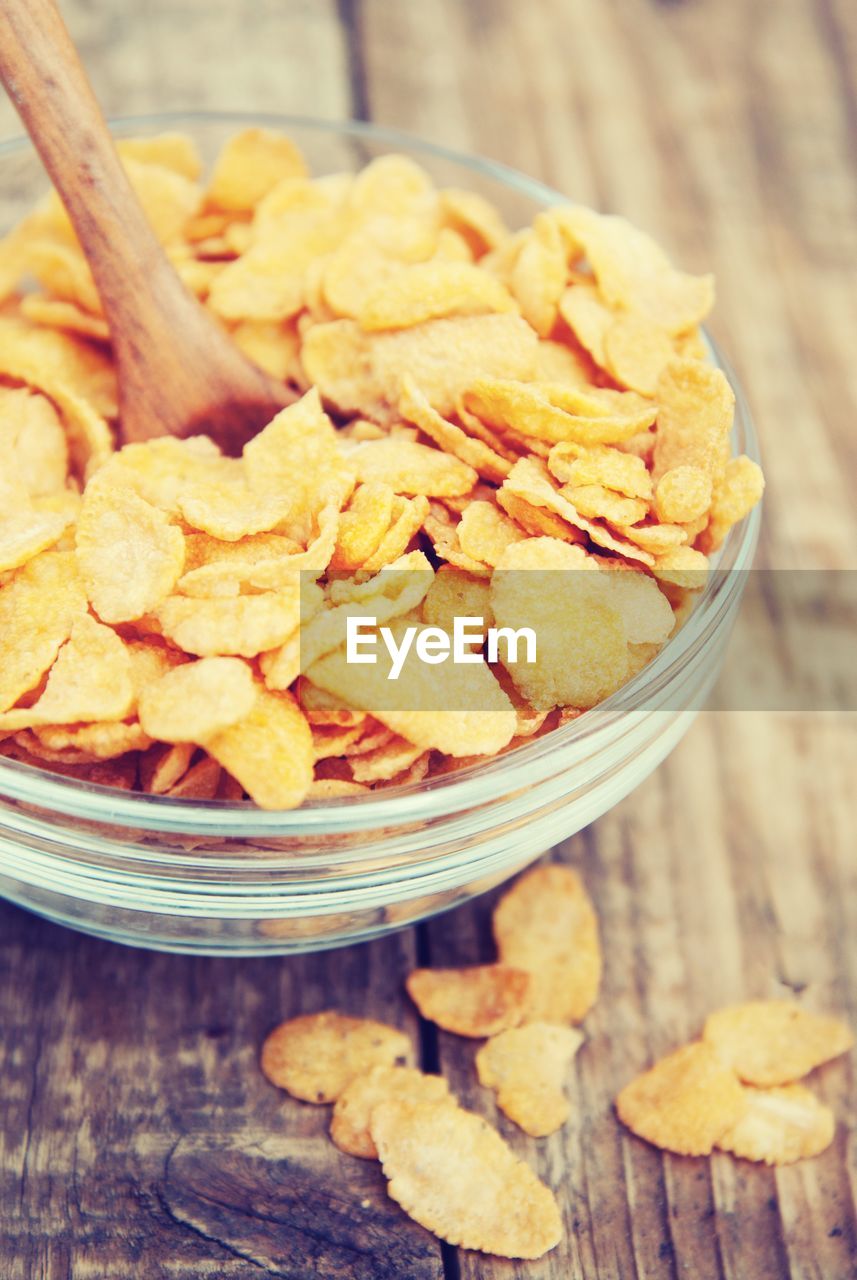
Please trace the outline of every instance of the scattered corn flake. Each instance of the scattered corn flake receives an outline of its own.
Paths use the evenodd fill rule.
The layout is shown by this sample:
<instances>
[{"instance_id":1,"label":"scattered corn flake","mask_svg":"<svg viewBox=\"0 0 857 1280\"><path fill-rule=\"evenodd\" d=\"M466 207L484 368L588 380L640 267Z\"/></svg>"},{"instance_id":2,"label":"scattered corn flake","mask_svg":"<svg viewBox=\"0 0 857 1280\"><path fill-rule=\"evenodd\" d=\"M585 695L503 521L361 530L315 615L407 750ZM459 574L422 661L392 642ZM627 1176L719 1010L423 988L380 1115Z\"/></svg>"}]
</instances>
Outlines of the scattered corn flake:
<instances>
[{"instance_id":1,"label":"scattered corn flake","mask_svg":"<svg viewBox=\"0 0 857 1280\"><path fill-rule=\"evenodd\" d=\"M453 1105L447 1083L441 1076L426 1074L414 1067L379 1065L355 1077L338 1096L334 1105L330 1128L330 1136L335 1145L348 1154L365 1159L378 1159L378 1152L370 1132L372 1115L375 1107L391 1098L416 1103L434 1103L448 1100Z\"/></svg>"},{"instance_id":2,"label":"scattered corn flake","mask_svg":"<svg viewBox=\"0 0 857 1280\"><path fill-rule=\"evenodd\" d=\"M716 1147L744 1159L779 1166L818 1155L831 1144L835 1131L835 1119L832 1110L820 1101L815 1094L799 1083L766 1089L744 1088L747 1109L743 1116L717 1140Z\"/></svg>"},{"instance_id":3,"label":"scattered corn flake","mask_svg":"<svg viewBox=\"0 0 857 1280\"><path fill-rule=\"evenodd\" d=\"M60 649L51 668L43 693L31 707L6 711L0 718L0 728L23 728L35 725L66 724L123 719L133 708L134 694L128 651L125 643L114 631L82 613L73 623L68 640Z\"/></svg>"},{"instance_id":4,"label":"scattered corn flake","mask_svg":"<svg viewBox=\"0 0 857 1280\"><path fill-rule=\"evenodd\" d=\"M171 523L167 515L132 491L96 481L87 486L76 528L76 552L80 574L95 612L107 623L120 623L138 619L164 601L180 577L184 562L184 541L181 531Z\"/></svg>"},{"instance_id":5,"label":"scattered corn flake","mask_svg":"<svg viewBox=\"0 0 857 1280\"><path fill-rule=\"evenodd\" d=\"M583 1042L583 1035L575 1029L534 1021L526 1026L505 1030L493 1036L477 1053L475 1063L481 1085L497 1090L497 1104L502 1111L532 1137L545 1137L559 1129L568 1118L571 1108L562 1086L570 1063Z\"/></svg>"},{"instance_id":6,"label":"scattered corn flake","mask_svg":"<svg viewBox=\"0 0 857 1280\"><path fill-rule=\"evenodd\" d=\"M142 726L151 737L167 743L195 742L203 743L213 735L245 718L252 708L256 697L256 689L251 668L239 658L223 657L208 657L176 667L145 688L140 696L138 712Z\"/></svg>"},{"instance_id":7,"label":"scattered corn flake","mask_svg":"<svg viewBox=\"0 0 857 1280\"><path fill-rule=\"evenodd\" d=\"M607 367L619 385L647 396L655 396L661 371L675 354L670 334L646 317L632 312L622 312L609 324L604 335L604 348Z\"/></svg>"},{"instance_id":8,"label":"scattered corn flake","mask_svg":"<svg viewBox=\"0 0 857 1280\"><path fill-rule=\"evenodd\" d=\"M282 179L306 177L306 165L296 145L283 134L267 129L249 128L230 138L219 155L207 191L207 201L215 207L233 212L251 211Z\"/></svg>"},{"instance_id":9,"label":"scattered corn flake","mask_svg":"<svg viewBox=\"0 0 857 1280\"><path fill-rule=\"evenodd\" d=\"M412 1057L411 1041L403 1032L373 1019L348 1017L334 1010L295 1017L280 1024L266 1037L261 1054L261 1070L272 1083L304 1101L319 1104L335 1102L352 1081L377 1066L386 1067L407 1063Z\"/></svg>"},{"instance_id":10,"label":"scattered corn flake","mask_svg":"<svg viewBox=\"0 0 857 1280\"><path fill-rule=\"evenodd\" d=\"M854 1038L851 1030L839 1019L814 1013L790 1001L760 1000L727 1007L708 1016L702 1037L737 1074L746 1083L764 1087L786 1084L798 1080L816 1067L853 1048Z\"/></svg>"},{"instance_id":11,"label":"scattered corn flake","mask_svg":"<svg viewBox=\"0 0 857 1280\"><path fill-rule=\"evenodd\" d=\"M626 1086L616 1098L616 1107L620 1120L638 1136L660 1148L684 1155L708 1155L724 1135L740 1122L748 1108L746 1094L733 1071L710 1045L697 1040L669 1054Z\"/></svg>"},{"instance_id":12,"label":"scattered corn flake","mask_svg":"<svg viewBox=\"0 0 857 1280\"><path fill-rule=\"evenodd\" d=\"M559 1211L554 1195L483 1119L448 1102L416 1103L390 1098L374 1108L369 1128L388 1182L388 1194L416 1221L448 1243L505 1257L538 1258L556 1246L563 1234Z\"/></svg>"},{"instance_id":13,"label":"scattered corn flake","mask_svg":"<svg viewBox=\"0 0 857 1280\"><path fill-rule=\"evenodd\" d=\"M259 807L265 809L289 809L297 806L304 800L312 778L313 763L312 738L308 724L293 696L286 692L276 694L260 687L253 707L244 718L206 740L205 748L241 785Z\"/></svg>"},{"instance_id":14,"label":"scattered corn flake","mask_svg":"<svg viewBox=\"0 0 857 1280\"><path fill-rule=\"evenodd\" d=\"M663 524L685 524L697 520L708 512L712 499L712 484L709 472L695 466L681 465L663 473L657 483L655 493L655 508L659 521Z\"/></svg>"},{"instance_id":15,"label":"scattered corn flake","mask_svg":"<svg viewBox=\"0 0 857 1280\"><path fill-rule=\"evenodd\" d=\"M531 973L527 1021L563 1023L580 1023L594 1004L600 985L602 962L597 920L593 906L576 872L565 866L548 864L527 872L501 898L493 913L493 928L500 961Z\"/></svg>"},{"instance_id":16,"label":"scattered corn flake","mask_svg":"<svg viewBox=\"0 0 857 1280\"><path fill-rule=\"evenodd\" d=\"M490 964L458 969L417 969L411 972L406 981L406 988L422 1017L457 1035L480 1038L494 1036L508 1028L518 1026L524 1019L531 976L523 970L502 964Z\"/></svg>"}]
</instances>

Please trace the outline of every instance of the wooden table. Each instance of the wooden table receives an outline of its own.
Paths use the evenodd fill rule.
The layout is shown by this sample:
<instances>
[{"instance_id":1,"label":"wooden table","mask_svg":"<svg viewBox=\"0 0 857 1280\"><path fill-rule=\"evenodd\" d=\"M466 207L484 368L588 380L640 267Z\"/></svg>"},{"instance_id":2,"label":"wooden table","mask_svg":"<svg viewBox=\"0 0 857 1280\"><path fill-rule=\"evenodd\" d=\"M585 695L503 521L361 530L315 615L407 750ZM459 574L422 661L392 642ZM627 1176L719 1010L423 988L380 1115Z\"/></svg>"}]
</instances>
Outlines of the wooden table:
<instances>
[{"instance_id":1,"label":"wooden table","mask_svg":"<svg viewBox=\"0 0 857 1280\"><path fill-rule=\"evenodd\" d=\"M0 1274L4 1280L251 1280L264 1275L287 1278L550 1280L710 1280L844 1280L857 1275L853 1063L825 1068L817 1086L840 1120L834 1145L821 1159L774 1172L720 1155L699 1161L662 1155L622 1131L610 1108L616 1089L655 1056L697 1032L708 1009L746 997L797 993L812 1007L841 1011L857 1026L857 861L854 850L857 743L853 716L749 712L707 713L651 782L554 855L580 867L599 906L606 948L605 985L577 1060L572 1123L548 1141L534 1142L497 1117L490 1096L474 1083L471 1044L417 1027L401 981L414 962L465 963L489 957L488 900L372 945L300 959L233 960L152 955L80 937L9 907L0 908L0 1108L4 1135L0 1171ZM314 0L152 0L136 7L123 0L70 0L63 6L109 112L130 113L174 106L278 109L330 116L363 115L507 161L590 203L628 214L663 240L685 266L716 270L720 299L714 327L737 366L762 430L769 483L762 557L769 566L848 568L857 564L857 357L857 9L851 0L780 0L768 5L708 0ZM565 1241L539 1264L513 1264L441 1247L388 1200L378 1167L342 1156L326 1139L327 1111L288 1101L256 1069L260 1039L278 1018L333 1004L407 1026L466 1101L496 1123L561 1197ZM11 108L0 104L0 134L16 131Z\"/></svg>"}]
</instances>

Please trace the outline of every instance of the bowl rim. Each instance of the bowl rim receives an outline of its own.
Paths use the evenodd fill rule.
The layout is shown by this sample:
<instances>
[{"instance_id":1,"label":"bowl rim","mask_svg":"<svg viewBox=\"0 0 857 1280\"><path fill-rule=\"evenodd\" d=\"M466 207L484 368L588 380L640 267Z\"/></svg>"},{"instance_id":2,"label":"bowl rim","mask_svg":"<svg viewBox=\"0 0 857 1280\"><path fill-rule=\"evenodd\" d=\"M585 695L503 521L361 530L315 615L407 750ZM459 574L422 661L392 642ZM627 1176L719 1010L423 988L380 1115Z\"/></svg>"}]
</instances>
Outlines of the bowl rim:
<instances>
[{"instance_id":1,"label":"bowl rim","mask_svg":"<svg viewBox=\"0 0 857 1280\"><path fill-rule=\"evenodd\" d=\"M750 569L758 541L762 503L728 533L692 615L649 664L612 695L566 725L461 771L397 788L379 798L378 791L305 805L291 810L261 810L251 802L193 801L129 792L60 775L0 756L0 800L34 805L60 816L165 833L247 838L338 834L442 818L487 803L499 794L503 780L523 774L528 766L541 765L529 782L534 784L561 771L580 746L610 732L629 713L646 714L640 693L664 690L681 672L687 658L726 617L743 590L743 574ZM495 181L547 206L571 203L570 197L504 163L439 145L398 129L357 120L337 120L271 112L175 110L109 118L108 125L116 133L217 123L302 130L369 141L443 160ZM759 440L744 392L729 362L705 329L701 330L713 364L724 372L735 394L735 430L740 450L759 463ZM28 136L0 139L0 156L33 149Z\"/></svg>"}]
</instances>

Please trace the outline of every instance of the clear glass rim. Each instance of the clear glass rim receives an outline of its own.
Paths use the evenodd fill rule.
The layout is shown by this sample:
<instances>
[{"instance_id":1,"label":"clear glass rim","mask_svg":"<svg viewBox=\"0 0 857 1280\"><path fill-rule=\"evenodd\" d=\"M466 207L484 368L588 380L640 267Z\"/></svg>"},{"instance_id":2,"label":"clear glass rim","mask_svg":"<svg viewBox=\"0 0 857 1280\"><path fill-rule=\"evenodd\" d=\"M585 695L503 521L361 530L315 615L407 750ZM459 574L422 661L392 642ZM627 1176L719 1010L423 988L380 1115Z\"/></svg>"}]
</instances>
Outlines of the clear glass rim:
<instances>
[{"instance_id":1,"label":"clear glass rim","mask_svg":"<svg viewBox=\"0 0 857 1280\"><path fill-rule=\"evenodd\" d=\"M133 793L59 776L16 761L0 760L0 796L69 817L161 832L204 836L281 837L365 832L368 825L386 827L441 818L490 801L526 773L531 784L559 772L580 746L615 728L624 715L645 710L642 697L663 689L680 674L687 655L722 621L743 589L742 573L751 567L759 535L761 505L729 532L718 555L717 573L711 575L689 620L646 667L612 696L568 724L506 753L453 774L397 789L381 798L374 792L284 811L263 811L249 802L191 801ZM112 118L108 123L114 131L191 127L195 124L260 125L362 139L444 160L480 174L544 205L568 203L571 198L503 163L437 145L403 131L360 121L340 121L265 112L174 110L168 112ZM760 462L759 439L742 389L728 363L708 333L703 334L715 365L724 371L736 395L736 426L740 450ZM33 148L28 138L20 135L0 142L0 157Z\"/></svg>"}]
</instances>

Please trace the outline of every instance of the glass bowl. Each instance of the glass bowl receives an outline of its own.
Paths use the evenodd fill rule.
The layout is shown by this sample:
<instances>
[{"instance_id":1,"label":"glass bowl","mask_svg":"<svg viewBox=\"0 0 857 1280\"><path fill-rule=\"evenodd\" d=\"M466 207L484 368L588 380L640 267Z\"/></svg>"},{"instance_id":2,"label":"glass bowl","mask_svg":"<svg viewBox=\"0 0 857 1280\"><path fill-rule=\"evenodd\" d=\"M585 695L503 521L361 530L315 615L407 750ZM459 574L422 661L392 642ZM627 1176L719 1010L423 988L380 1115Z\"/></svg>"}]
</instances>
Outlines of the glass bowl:
<instances>
[{"instance_id":1,"label":"glass bowl","mask_svg":"<svg viewBox=\"0 0 857 1280\"><path fill-rule=\"evenodd\" d=\"M718 676L758 537L759 509L729 533L693 615L650 665L607 701L556 731L484 764L418 785L284 812L263 812L249 804L199 803L122 792L59 777L10 760L0 762L0 895L54 920L102 937L159 950L248 955L312 951L375 937L461 903L503 881L554 844L587 826L642 782L682 738ZM175 113L116 121L112 127L119 137L176 129L191 133L207 163L234 130L253 124L285 129L304 150L315 174L358 168L391 149L412 156L440 184L475 189L495 202L513 227L529 221L538 210L566 199L538 182L498 164L450 152L400 133L367 125L264 115ZM47 187L44 172L28 141L17 139L0 145L0 227L9 227ZM758 459L757 437L734 377L726 370L738 398L733 447Z\"/></svg>"}]
</instances>

